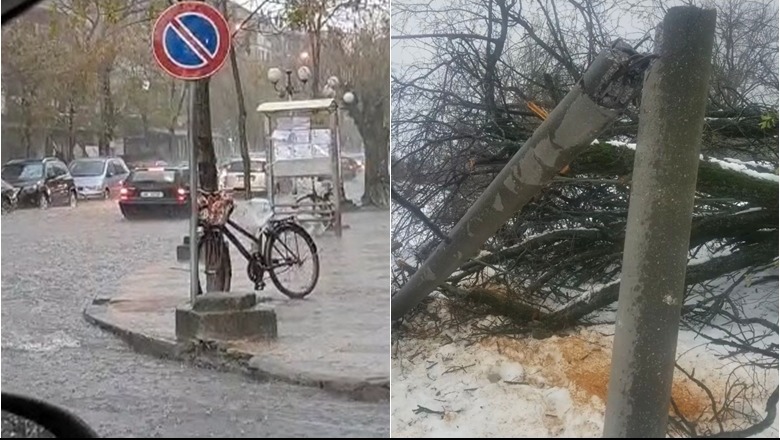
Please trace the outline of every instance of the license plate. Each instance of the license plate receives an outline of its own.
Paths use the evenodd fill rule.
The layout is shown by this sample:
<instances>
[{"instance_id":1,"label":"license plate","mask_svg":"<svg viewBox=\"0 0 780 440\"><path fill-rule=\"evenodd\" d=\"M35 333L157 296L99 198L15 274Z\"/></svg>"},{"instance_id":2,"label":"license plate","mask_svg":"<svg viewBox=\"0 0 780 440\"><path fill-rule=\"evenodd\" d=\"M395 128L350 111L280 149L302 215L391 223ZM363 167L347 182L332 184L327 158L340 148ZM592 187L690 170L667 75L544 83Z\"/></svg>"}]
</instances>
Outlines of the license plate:
<instances>
[{"instance_id":1,"label":"license plate","mask_svg":"<svg viewBox=\"0 0 780 440\"><path fill-rule=\"evenodd\" d=\"M141 192L141 197L144 198L161 198L163 197L163 193L161 192Z\"/></svg>"}]
</instances>

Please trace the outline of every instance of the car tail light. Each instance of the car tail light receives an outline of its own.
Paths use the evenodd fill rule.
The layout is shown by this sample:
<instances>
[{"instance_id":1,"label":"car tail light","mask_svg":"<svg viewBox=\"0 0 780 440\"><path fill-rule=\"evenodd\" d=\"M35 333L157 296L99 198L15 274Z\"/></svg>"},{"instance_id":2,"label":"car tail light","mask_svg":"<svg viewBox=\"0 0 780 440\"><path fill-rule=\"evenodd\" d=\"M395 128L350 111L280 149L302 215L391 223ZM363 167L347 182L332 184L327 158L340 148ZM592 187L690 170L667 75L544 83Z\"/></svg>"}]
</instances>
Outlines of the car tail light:
<instances>
[{"instance_id":1,"label":"car tail light","mask_svg":"<svg viewBox=\"0 0 780 440\"><path fill-rule=\"evenodd\" d=\"M127 200L131 196L134 189L129 187L123 186L120 190L120 200Z\"/></svg>"},{"instance_id":2,"label":"car tail light","mask_svg":"<svg viewBox=\"0 0 780 440\"><path fill-rule=\"evenodd\" d=\"M177 191L177 200L180 202L185 202L187 199L188 194L189 196L189 191L185 188L178 188Z\"/></svg>"}]
</instances>

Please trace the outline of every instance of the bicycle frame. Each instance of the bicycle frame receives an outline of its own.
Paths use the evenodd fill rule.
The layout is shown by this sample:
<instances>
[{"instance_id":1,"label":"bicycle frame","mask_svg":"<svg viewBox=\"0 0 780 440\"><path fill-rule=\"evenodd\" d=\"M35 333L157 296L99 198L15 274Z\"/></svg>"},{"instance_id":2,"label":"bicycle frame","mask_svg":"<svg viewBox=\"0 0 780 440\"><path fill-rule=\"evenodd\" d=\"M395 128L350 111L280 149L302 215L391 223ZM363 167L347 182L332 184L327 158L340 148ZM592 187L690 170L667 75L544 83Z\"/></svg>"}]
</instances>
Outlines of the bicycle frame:
<instances>
[{"instance_id":1,"label":"bicycle frame","mask_svg":"<svg viewBox=\"0 0 780 440\"><path fill-rule=\"evenodd\" d=\"M269 231L268 225L264 225L256 237L244 228L236 223L232 220L228 219L225 225L213 226L200 225L204 228L204 233L208 230L214 230L218 231L232 243L246 260L248 262L253 261L253 254L245 247L236 234L231 231L228 227L229 226L236 230L237 232L246 237L256 244L261 256L259 260L263 269L268 270L289 265L286 261L279 264L271 264L273 263L265 260L265 256L262 254L263 236L269 236L265 239L270 239L270 236L274 234L272 229ZM280 242L288 252L293 252L286 243ZM277 223L285 222L290 220L276 220Z\"/></svg>"}]
</instances>

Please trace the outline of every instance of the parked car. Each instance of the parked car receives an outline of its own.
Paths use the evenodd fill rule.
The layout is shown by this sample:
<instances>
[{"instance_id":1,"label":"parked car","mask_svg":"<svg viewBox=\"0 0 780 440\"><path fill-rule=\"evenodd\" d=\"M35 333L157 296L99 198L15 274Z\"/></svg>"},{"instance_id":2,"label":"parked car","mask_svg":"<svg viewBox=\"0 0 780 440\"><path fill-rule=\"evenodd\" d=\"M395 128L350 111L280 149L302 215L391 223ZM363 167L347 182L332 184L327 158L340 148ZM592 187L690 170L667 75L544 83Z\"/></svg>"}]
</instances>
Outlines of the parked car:
<instances>
[{"instance_id":1,"label":"parked car","mask_svg":"<svg viewBox=\"0 0 780 440\"><path fill-rule=\"evenodd\" d=\"M358 173L362 167L358 161L350 157L342 157L342 180L351 180L356 178Z\"/></svg>"},{"instance_id":2,"label":"parked car","mask_svg":"<svg viewBox=\"0 0 780 440\"><path fill-rule=\"evenodd\" d=\"M221 189L236 191L245 191L243 168L243 160L239 158L231 160L221 168L219 181ZM253 193L266 193L266 159L262 158L250 158L251 184L251 189Z\"/></svg>"},{"instance_id":3,"label":"parked car","mask_svg":"<svg viewBox=\"0 0 780 440\"><path fill-rule=\"evenodd\" d=\"M118 194L124 180L129 176L130 172L129 168L121 158L81 158L73 161L70 165L69 170L74 179L79 197L86 199L92 199L97 198L104 199L108 199Z\"/></svg>"},{"instance_id":4,"label":"parked car","mask_svg":"<svg viewBox=\"0 0 780 440\"><path fill-rule=\"evenodd\" d=\"M189 169L162 167L150 167L134 169L125 181L120 193L119 208L125 218L132 219L142 214L164 214L178 216L186 216L189 212L189 189L188 185L189 175Z\"/></svg>"},{"instance_id":5,"label":"parked car","mask_svg":"<svg viewBox=\"0 0 780 440\"><path fill-rule=\"evenodd\" d=\"M13 211L17 208L18 204L18 194L20 190L4 180L0 180L1 185L2 189L0 194L2 198L2 207L0 211L3 214L9 213Z\"/></svg>"},{"instance_id":6,"label":"parked car","mask_svg":"<svg viewBox=\"0 0 780 440\"><path fill-rule=\"evenodd\" d=\"M18 200L20 206L36 206L42 209L57 205L75 207L77 203L77 192L74 181L65 163L56 158L45 158L41 159L33 159L11 160L2 167L2 179L19 189Z\"/></svg>"}]
</instances>

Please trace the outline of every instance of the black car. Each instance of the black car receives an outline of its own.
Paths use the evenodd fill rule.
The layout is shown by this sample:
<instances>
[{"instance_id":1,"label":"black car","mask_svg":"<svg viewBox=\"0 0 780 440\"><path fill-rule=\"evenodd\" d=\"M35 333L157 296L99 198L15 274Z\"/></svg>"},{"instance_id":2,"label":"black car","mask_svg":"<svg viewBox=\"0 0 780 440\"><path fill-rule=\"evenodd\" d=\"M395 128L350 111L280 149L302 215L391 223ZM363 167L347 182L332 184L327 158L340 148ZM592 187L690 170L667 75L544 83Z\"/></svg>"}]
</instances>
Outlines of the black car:
<instances>
[{"instance_id":1,"label":"black car","mask_svg":"<svg viewBox=\"0 0 780 440\"><path fill-rule=\"evenodd\" d=\"M45 158L41 159L31 159L11 160L2 167L2 179L18 189L18 202L20 206L35 206L45 209L51 206L68 206L75 207L77 203L77 194L74 180L65 164L57 158Z\"/></svg>"},{"instance_id":2,"label":"black car","mask_svg":"<svg viewBox=\"0 0 780 440\"><path fill-rule=\"evenodd\" d=\"M4 214L11 212L16 209L17 205L17 197L19 189L13 186L4 180L0 180L1 187L2 189L0 194L2 199L2 208L0 212Z\"/></svg>"},{"instance_id":3,"label":"black car","mask_svg":"<svg viewBox=\"0 0 780 440\"><path fill-rule=\"evenodd\" d=\"M120 190L119 207L124 217L128 219L135 218L142 214L150 214L155 213L179 216L186 216L189 212L189 173L187 169L164 167L149 167L133 169Z\"/></svg>"}]
</instances>

